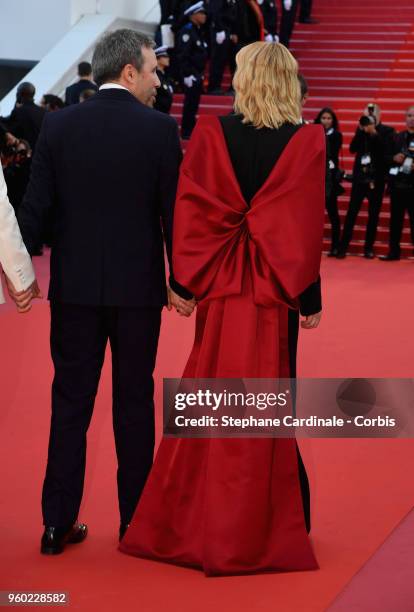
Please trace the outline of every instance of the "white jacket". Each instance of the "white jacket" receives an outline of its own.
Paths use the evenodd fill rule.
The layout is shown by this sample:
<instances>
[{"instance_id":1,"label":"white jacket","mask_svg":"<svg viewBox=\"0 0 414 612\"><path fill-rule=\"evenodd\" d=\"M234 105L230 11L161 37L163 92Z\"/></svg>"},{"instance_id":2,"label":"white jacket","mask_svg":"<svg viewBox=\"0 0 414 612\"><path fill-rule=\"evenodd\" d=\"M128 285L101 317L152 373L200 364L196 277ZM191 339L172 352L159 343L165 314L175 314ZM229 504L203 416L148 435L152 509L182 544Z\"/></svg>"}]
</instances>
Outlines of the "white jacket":
<instances>
[{"instance_id":1,"label":"white jacket","mask_svg":"<svg viewBox=\"0 0 414 612\"><path fill-rule=\"evenodd\" d=\"M2 169L0 163L0 263L6 275L10 279L17 291L22 291L28 288L32 284L35 279L35 275L31 260L26 248L23 242L13 208L7 196L7 189ZM4 302L1 280L0 281L0 303Z\"/></svg>"}]
</instances>

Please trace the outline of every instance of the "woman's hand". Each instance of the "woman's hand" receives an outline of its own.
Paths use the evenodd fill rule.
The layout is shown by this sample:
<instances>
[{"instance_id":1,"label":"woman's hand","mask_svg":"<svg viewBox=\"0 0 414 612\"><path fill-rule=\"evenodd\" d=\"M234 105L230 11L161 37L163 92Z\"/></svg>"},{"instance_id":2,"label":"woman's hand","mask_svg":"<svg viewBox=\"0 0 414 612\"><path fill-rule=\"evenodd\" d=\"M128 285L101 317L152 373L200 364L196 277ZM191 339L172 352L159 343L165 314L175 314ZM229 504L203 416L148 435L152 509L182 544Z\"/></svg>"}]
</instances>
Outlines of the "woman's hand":
<instances>
[{"instance_id":1,"label":"woman's hand","mask_svg":"<svg viewBox=\"0 0 414 612\"><path fill-rule=\"evenodd\" d=\"M304 329L312 329L318 327L319 324L321 319L322 314L322 310L321 312L312 315L306 316L304 320L301 321L301 327Z\"/></svg>"}]
</instances>

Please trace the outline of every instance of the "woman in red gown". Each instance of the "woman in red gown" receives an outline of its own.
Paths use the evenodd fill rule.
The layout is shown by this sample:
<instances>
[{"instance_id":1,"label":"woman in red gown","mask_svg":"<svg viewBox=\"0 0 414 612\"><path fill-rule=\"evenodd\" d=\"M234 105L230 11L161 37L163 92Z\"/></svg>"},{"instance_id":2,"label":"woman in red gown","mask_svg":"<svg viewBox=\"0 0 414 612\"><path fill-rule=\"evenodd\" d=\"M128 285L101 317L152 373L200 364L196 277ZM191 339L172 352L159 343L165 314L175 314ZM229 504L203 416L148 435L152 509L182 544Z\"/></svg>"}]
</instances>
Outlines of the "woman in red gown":
<instances>
[{"instance_id":1,"label":"woman in red gown","mask_svg":"<svg viewBox=\"0 0 414 612\"><path fill-rule=\"evenodd\" d=\"M173 267L177 281L192 291L198 302L194 344L183 378L288 378L292 373L289 339L290 313L298 317L302 296L318 283L324 218L325 136L320 125L302 125L297 63L287 49L280 44L258 42L243 48L237 56L237 71L234 81L236 114L228 117L202 117L195 128L180 174L174 221ZM300 478L300 458L295 439L277 438L163 438L132 522L120 544L120 550L131 555L202 569L207 576L317 569L318 565L308 537ZM316 327L320 315L309 316L302 326Z\"/></svg>"}]
</instances>

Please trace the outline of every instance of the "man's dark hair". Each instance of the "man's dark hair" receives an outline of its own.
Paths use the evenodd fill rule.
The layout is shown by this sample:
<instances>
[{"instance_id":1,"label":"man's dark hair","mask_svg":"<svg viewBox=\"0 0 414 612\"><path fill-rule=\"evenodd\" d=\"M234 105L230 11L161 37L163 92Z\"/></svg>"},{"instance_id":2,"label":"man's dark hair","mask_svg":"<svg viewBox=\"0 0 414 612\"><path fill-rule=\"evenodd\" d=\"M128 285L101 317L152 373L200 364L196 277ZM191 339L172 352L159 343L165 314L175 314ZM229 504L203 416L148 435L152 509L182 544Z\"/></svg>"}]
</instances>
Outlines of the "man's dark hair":
<instances>
[{"instance_id":1,"label":"man's dark hair","mask_svg":"<svg viewBox=\"0 0 414 612\"><path fill-rule=\"evenodd\" d=\"M303 99L308 93L308 85L306 80L302 74L301 73L298 75L298 79L300 84L301 95L301 99Z\"/></svg>"},{"instance_id":2,"label":"man's dark hair","mask_svg":"<svg viewBox=\"0 0 414 612\"><path fill-rule=\"evenodd\" d=\"M85 89L80 93L79 100L82 102L92 97L96 94L96 91L93 89Z\"/></svg>"},{"instance_id":3,"label":"man's dark hair","mask_svg":"<svg viewBox=\"0 0 414 612\"><path fill-rule=\"evenodd\" d=\"M78 73L79 77L89 77L92 73L92 67L90 63L85 61L78 64Z\"/></svg>"},{"instance_id":4,"label":"man's dark hair","mask_svg":"<svg viewBox=\"0 0 414 612\"><path fill-rule=\"evenodd\" d=\"M92 60L92 69L95 82L99 86L109 81L118 79L124 67L128 64L132 64L139 71L141 71L144 61L142 53L142 48L153 48L154 46L152 39L133 30L129 29L119 29L105 35L98 43L95 49Z\"/></svg>"},{"instance_id":5,"label":"man's dark hair","mask_svg":"<svg viewBox=\"0 0 414 612\"><path fill-rule=\"evenodd\" d=\"M33 84L29 82L24 82L19 85L17 89L16 96L17 101L21 103L26 101L30 101L34 99L35 93L35 88Z\"/></svg>"},{"instance_id":6,"label":"man's dark hair","mask_svg":"<svg viewBox=\"0 0 414 612\"><path fill-rule=\"evenodd\" d=\"M64 103L62 99L59 97L53 94L44 94L43 98L46 105L47 105L50 110L54 110L61 109L64 107Z\"/></svg>"}]
</instances>

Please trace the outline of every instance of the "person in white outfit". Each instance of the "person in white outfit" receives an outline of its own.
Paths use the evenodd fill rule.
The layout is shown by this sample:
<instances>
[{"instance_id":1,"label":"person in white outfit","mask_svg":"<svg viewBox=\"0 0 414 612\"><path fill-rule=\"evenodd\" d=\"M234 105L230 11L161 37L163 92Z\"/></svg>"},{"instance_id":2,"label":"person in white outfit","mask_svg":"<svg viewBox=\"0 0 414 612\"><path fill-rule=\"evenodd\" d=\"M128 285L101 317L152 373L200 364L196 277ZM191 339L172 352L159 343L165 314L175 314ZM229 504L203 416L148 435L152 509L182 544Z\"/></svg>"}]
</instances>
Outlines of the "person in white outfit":
<instances>
[{"instance_id":1,"label":"person in white outfit","mask_svg":"<svg viewBox=\"0 0 414 612\"><path fill-rule=\"evenodd\" d=\"M5 276L5 283L9 294L15 303L19 312L27 312L31 307L31 301L37 297L42 298L36 279L31 259L23 242L13 208L7 196L7 188L2 169L0 164L0 263ZM0 304L5 302L1 280L0 281Z\"/></svg>"}]
</instances>

